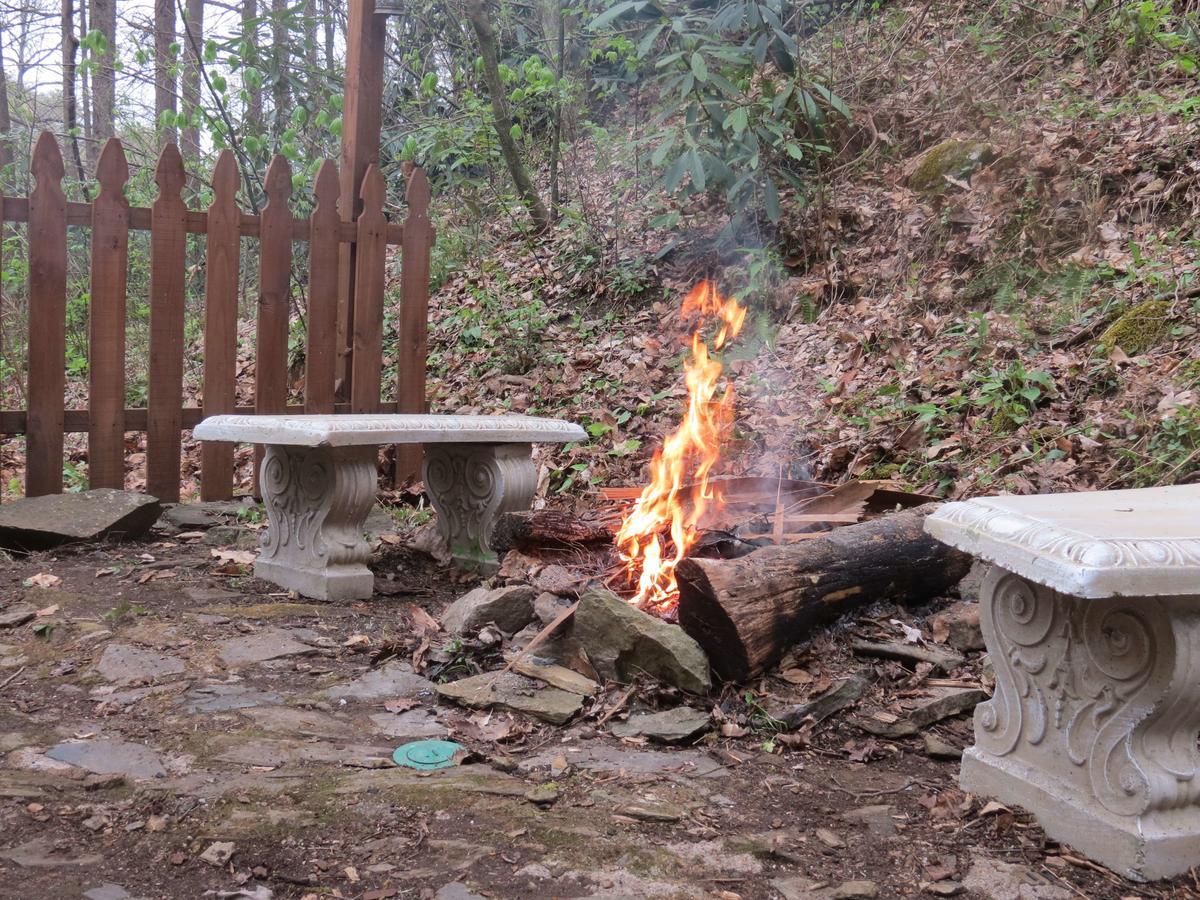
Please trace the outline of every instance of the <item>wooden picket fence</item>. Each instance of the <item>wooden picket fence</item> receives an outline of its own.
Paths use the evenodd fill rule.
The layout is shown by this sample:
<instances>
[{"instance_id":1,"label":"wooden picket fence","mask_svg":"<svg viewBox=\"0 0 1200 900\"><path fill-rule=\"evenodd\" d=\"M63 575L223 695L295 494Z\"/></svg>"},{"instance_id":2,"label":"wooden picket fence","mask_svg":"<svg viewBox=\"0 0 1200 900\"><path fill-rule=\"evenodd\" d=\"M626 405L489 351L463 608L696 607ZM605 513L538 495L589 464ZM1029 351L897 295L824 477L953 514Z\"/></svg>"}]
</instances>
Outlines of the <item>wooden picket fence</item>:
<instances>
[{"instance_id":1,"label":"wooden picket fence","mask_svg":"<svg viewBox=\"0 0 1200 900\"><path fill-rule=\"evenodd\" d=\"M32 158L33 187L28 198L0 197L0 222L28 223L28 358L26 410L0 410L0 435L26 435L26 496L62 492L64 433L87 432L90 487L125 487L125 432L146 432L146 490L164 502L180 500L182 432L209 415L234 412L246 414L424 411L429 262L433 233L429 218L429 184L423 172L415 168L407 183L408 215L403 225L389 223L384 214L385 182L377 167L369 167L361 184L362 211L352 221L342 218L338 166L326 159L315 180L313 213L306 219L291 214L291 167L281 155L272 160L265 177L266 203L260 215L244 214L237 205L238 168L232 151L221 152L212 177L213 200L207 211L189 211L181 197L186 175L178 147L167 145L156 167L157 198L150 208L130 207L123 193L129 176L123 147L117 139L107 141L97 163L98 194L93 202L68 202L63 191L64 162L55 138L48 131L39 137ZM91 227L88 408L66 409L67 228ZM126 299L129 231L150 231L149 393L146 408L125 408ZM202 406L183 406L186 234L206 234ZM240 250L242 236L259 239L259 261L253 407L239 409L235 403ZM303 406L288 406L289 301L293 242L309 242L307 328ZM381 397L386 246L401 246L401 305L396 398L385 402ZM207 442L201 450L200 495L205 501L231 498L234 479L233 445ZM352 268L352 280L343 283L342 267Z\"/></svg>"}]
</instances>

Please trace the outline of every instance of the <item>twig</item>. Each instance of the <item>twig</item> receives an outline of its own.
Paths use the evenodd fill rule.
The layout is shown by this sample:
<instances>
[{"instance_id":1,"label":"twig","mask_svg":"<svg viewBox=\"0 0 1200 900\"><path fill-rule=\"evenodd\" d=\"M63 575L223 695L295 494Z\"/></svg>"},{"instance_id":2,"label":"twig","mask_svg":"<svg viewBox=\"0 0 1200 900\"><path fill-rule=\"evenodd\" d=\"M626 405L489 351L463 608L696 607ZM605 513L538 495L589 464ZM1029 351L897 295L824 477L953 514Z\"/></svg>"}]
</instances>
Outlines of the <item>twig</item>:
<instances>
[{"instance_id":1,"label":"twig","mask_svg":"<svg viewBox=\"0 0 1200 900\"><path fill-rule=\"evenodd\" d=\"M847 794L856 800L860 800L868 798L902 793L917 784L916 780L911 780L899 788L891 789L884 789L861 792L856 792L846 788L838 782L837 778L831 775L830 780L835 788Z\"/></svg>"},{"instance_id":2,"label":"twig","mask_svg":"<svg viewBox=\"0 0 1200 900\"><path fill-rule=\"evenodd\" d=\"M624 707L636 689L636 684L630 686L628 689L617 701L596 723L597 727L603 726L608 720Z\"/></svg>"},{"instance_id":3,"label":"twig","mask_svg":"<svg viewBox=\"0 0 1200 900\"><path fill-rule=\"evenodd\" d=\"M27 666L21 666L15 673L7 678L0 686L0 691L5 688L26 670Z\"/></svg>"}]
</instances>

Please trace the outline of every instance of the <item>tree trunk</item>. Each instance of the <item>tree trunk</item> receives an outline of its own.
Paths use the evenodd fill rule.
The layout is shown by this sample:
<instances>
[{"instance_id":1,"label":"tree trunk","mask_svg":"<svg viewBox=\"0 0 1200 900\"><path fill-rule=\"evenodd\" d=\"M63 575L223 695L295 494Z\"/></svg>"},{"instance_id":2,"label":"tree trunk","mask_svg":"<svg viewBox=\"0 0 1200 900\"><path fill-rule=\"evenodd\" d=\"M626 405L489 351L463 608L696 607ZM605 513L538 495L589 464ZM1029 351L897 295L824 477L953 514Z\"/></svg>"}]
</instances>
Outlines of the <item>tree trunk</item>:
<instances>
[{"instance_id":1,"label":"tree trunk","mask_svg":"<svg viewBox=\"0 0 1200 900\"><path fill-rule=\"evenodd\" d=\"M87 162L87 173L94 173L99 154L99 146L95 139L93 124L90 67L85 65L79 74L79 95L76 109L81 110L82 120L83 152ZM86 0L80 0L78 11L79 27L78 33L81 37L89 34L88 13L88 5Z\"/></svg>"},{"instance_id":2,"label":"tree trunk","mask_svg":"<svg viewBox=\"0 0 1200 900\"><path fill-rule=\"evenodd\" d=\"M553 108L554 128L549 162L550 172L550 201L552 215L557 219L561 200L559 175L563 129L564 110L561 95L565 70L565 16L562 0L557 0L554 4L555 10L556 38L556 97Z\"/></svg>"},{"instance_id":3,"label":"tree trunk","mask_svg":"<svg viewBox=\"0 0 1200 900\"><path fill-rule=\"evenodd\" d=\"M62 114L64 131L69 135L71 154L76 170L76 177L81 184L85 179L85 172L79 146L76 89L76 60L79 41L75 33L74 12L74 0L62 0L61 9L62 97Z\"/></svg>"},{"instance_id":4,"label":"tree trunk","mask_svg":"<svg viewBox=\"0 0 1200 900\"><path fill-rule=\"evenodd\" d=\"M483 65L483 73L490 97L497 138L518 195L527 208L535 229L541 232L550 226L550 214L535 188L520 155L512 134L513 124L499 70L497 36L485 9L483 0L468 0L467 12L478 41Z\"/></svg>"},{"instance_id":5,"label":"tree trunk","mask_svg":"<svg viewBox=\"0 0 1200 900\"><path fill-rule=\"evenodd\" d=\"M174 0L155 0L154 6L155 84L155 125L159 148L177 141L177 131L174 124L173 116L177 111L176 94L177 90L171 48L176 39L176 20ZM170 124L165 124L163 118L166 113L172 114Z\"/></svg>"},{"instance_id":6,"label":"tree trunk","mask_svg":"<svg viewBox=\"0 0 1200 900\"><path fill-rule=\"evenodd\" d=\"M728 681L745 681L778 660L789 647L842 614L875 601L919 602L942 594L965 576L971 564L970 557L927 536L922 529L925 516L937 508L934 503L832 531L795 544L766 547L734 560L687 559L675 570L680 588L679 623L708 653L713 669Z\"/></svg>"},{"instance_id":7,"label":"tree trunk","mask_svg":"<svg viewBox=\"0 0 1200 900\"><path fill-rule=\"evenodd\" d=\"M288 117L290 113L290 93L287 75L291 62L289 47L290 41L287 0L272 0L272 51L275 57L275 67L272 89L274 132L277 141L288 127Z\"/></svg>"},{"instance_id":8,"label":"tree trunk","mask_svg":"<svg viewBox=\"0 0 1200 900\"><path fill-rule=\"evenodd\" d=\"M204 0L187 0L185 12L183 49L184 65L181 84L182 92L182 111L187 121L182 130L180 146L190 189L195 193L199 191L201 184L198 175L201 148L200 143L199 115L201 94L202 56L204 41Z\"/></svg>"},{"instance_id":9,"label":"tree trunk","mask_svg":"<svg viewBox=\"0 0 1200 900\"><path fill-rule=\"evenodd\" d=\"M247 0L242 6L242 25L243 37L255 50L255 56L250 62L261 72L261 56L258 41L258 0ZM245 123L250 133L261 132L263 121L263 93L260 81L252 84L243 84L249 97L247 106Z\"/></svg>"},{"instance_id":10,"label":"tree trunk","mask_svg":"<svg viewBox=\"0 0 1200 900\"><path fill-rule=\"evenodd\" d=\"M10 133L12 128L9 103L7 78L4 67L3 41L0 41L0 193L2 193L7 180L12 175L7 169L13 164L14 156Z\"/></svg>"},{"instance_id":11,"label":"tree trunk","mask_svg":"<svg viewBox=\"0 0 1200 900\"><path fill-rule=\"evenodd\" d=\"M115 0L91 0L91 11L92 27L104 37L105 47L96 57L97 65L94 73L92 87L92 119L96 145L101 148L107 139L115 136L115 77L114 62L116 50L116 11Z\"/></svg>"},{"instance_id":12,"label":"tree trunk","mask_svg":"<svg viewBox=\"0 0 1200 900\"><path fill-rule=\"evenodd\" d=\"M333 0L321 0L324 35L324 55L326 75L332 78L336 70L336 24L334 18Z\"/></svg>"}]
</instances>

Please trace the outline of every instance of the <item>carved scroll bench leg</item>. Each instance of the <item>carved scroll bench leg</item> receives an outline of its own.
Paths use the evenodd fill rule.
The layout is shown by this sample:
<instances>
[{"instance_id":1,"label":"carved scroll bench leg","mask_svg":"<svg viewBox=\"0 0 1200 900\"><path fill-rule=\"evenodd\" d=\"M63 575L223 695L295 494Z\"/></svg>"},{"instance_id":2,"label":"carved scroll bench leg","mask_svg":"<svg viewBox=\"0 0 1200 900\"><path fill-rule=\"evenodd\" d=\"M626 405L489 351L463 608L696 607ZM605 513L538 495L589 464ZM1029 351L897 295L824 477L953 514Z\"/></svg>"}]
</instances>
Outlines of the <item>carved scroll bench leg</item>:
<instances>
[{"instance_id":1,"label":"carved scroll bench leg","mask_svg":"<svg viewBox=\"0 0 1200 900\"><path fill-rule=\"evenodd\" d=\"M364 525L376 495L376 446L310 447L268 445L262 465L260 482L269 523L254 575L308 597L325 600L367 599L373 595L373 575L366 565L371 551L364 537Z\"/></svg>"},{"instance_id":2,"label":"carved scroll bench leg","mask_svg":"<svg viewBox=\"0 0 1200 900\"><path fill-rule=\"evenodd\" d=\"M1173 877L1200 863L1200 662L1200 596L1076 598L1039 585L997 566L989 572L982 590L982 630L996 674L995 697L975 710L975 745L964 753L960 781L963 789L1019 805L1032 812L1048 834L1133 879Z\"/></svg>"},{"instance_id":3,"label":"carved scroll bench leg","mask_svg":"<svg viewBox=\"0 0 1200 900\"><path fill-rule=\"evenodd\" d=\"M448 443L424 445L423 481L437 515L438 528L456 564L488 575L499 568L499 560L489 543L492 528L497 518L504 513L529 509L536 489L536 473L530 443Z\"/></svg>"}]
</instances>

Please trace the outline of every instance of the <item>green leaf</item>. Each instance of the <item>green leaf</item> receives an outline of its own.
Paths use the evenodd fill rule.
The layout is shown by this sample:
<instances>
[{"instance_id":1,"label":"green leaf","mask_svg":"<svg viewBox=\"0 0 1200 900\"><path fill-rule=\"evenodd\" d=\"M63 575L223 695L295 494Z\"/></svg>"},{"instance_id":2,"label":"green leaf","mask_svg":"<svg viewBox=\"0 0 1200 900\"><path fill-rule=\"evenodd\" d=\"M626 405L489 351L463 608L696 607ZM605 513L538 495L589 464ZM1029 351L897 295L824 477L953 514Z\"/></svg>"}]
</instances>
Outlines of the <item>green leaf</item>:
<instances>
[{"instance_id":1,"label":"green leaf","mask_svg":"<svg viewBox=\"0 0 1200 900\"><path fill-rule=\"evenodd\" d=\"M676 136L672 133L655 149L651 156L651 164L656 168L662 165L664 161L675 145Z\"/></svg>"},{"instance_id":2,"label":"green leaf","mask_svg":"<svg viewBox=\"0 0 1200 900\"><path fill-rule=\"evenodd\" d=\"M692 186L698 192L703 192L706 188L706 175L699 155L694 148L687 153L689 169L692 179Z\"/></svg>"},{"instance_id":3,"label":"green leaf","mask_svg":"<svg viewBox=\"0 0 1200 900\"><path fill-rule=\"evenodd\" d=\"M740 136L745 130L748 124L748 115L745 108L739 107L731 114L726 121L735 134Z\"/></svg>"},{"instance_id":4,"label":"green leaf","mask_svg":"<svg viewBox=\"0 0 1200 900\"><path fill-rule=\"evenodd\" d=\"M665 23L660 23L647 30L638 43L636 50L636 54L639 59L643 59L648 56L653 46L659 35L665 27Z\"/></svg>"},{"instance_id":5,"label":"green leaf","mask_svg":"<svg viewBox=\"0 0 1200 900\"><path fill-rule=\"evenodd\" d=\"M625 2L618 3L596 17L588 26L589 30L599 30L606 27L626 13L632 10L639 10L646 4L640 0L625 0Z\"/></svg>"},{"instance_id":6,"label":"green leaf","mask_svg":"<svg viewBox=\"0 0 1200 900\"><path fill-rule=\"evenodd\" d=\"M707 66L702 55L698 51L692 53L690 60L690 68L697 81L704 84L708 78L708 73Z\"/></svg>"},{"instance_id":7,"label":"green leaf","mask_svg":"<svg viewBox=\"0 0 1200 900\"><path fill-rule=\"evenodd\" d=\"M519 124L514 123L511 128L509 133L514 141L520 141L523 136L523 130Z\"/></svg>"},{"instance_id":8,"label":"green leaf","mask_svg":"<svg viewBox=\"0 0 1200 900\"><path fill-rule=\"evenodd\" d=\"M765 182L764 187L764 195L766 212L770 221L775 222L779 220L781 215L780 200L777 189L773 181L768 177Z\"/></svg>"}]
</instances>

